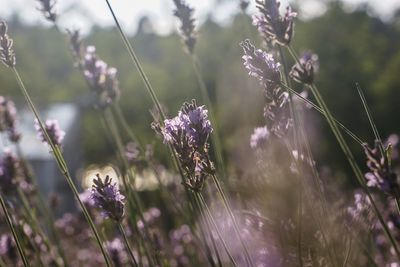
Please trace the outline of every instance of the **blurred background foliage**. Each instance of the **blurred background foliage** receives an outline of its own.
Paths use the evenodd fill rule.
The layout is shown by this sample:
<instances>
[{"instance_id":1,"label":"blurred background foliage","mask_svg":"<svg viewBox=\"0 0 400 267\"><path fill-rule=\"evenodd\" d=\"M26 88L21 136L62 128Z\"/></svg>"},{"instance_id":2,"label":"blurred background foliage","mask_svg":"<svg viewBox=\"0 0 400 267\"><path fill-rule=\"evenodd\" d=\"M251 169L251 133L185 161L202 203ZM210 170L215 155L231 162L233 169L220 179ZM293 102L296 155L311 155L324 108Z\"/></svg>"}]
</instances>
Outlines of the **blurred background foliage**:
<instances>
[{"instance_id":1,"label":"blurred background foliage","mask_svg":"<svg viewBox=\"0 0 400 267\"><path fill-rule=\"evenodd\" d=\"M369 15L368 9L363 7L351 12L346 12L338 2L333 2L323 15L306 21L296 21L294 48L299 51L311 50L319 54L320 66L317 83L336 117L366 141L373 142L373 137L355 87L357 81L364 90L383 138L392 133L400 133L400 122L397 117L400 113L400 11L391 19L384 22L380 19ZM263 104L262 91L254 81L248 77L241 60L242 52L238 43L248 37L262 46L249 16L238 13L229 24L221 26L209 18L198 29L199 35L197 53L216 113L224 148L225 157L231 170L244 169L249 158L245 156L249 148L249 137L254 127L261 125ZM114 155L112 144L104 132L96 110L87 105L88 90L80 73L74 66L66 40L54 29L36 25L23 25L15 15L9 22L11 35L14 39L17 58L17 67L30 90L36 103L43 108L57 102L73 102L81 105L83 118L82 133L86 164L105 163ZM160 99L172 116L184 102L196 97L201 104L198 86L187 55L183 52L179 36L175 33L164 36L155 35L150 19L143 17L135 34L130 38ZM116 30L112 28L102 28L94 27L84 41L85 45L95 45L99 56L111 66L117 67L122 94L120 104L134 132L145 142L154 143L155 134L150 128L152 103L136 70L132 64ZM315 111L311 111L306 125L319 163L327 164L339 172L346 171L347 165L343 156L323 119ZM10 96L22 107L24 103L13 77L8 69L4 68L0 72L1 94ZM360 147L352 143L359 160L364 161ZM159 147L156 151L167 154L156 141Z\"/></svg>"}]
</instances>

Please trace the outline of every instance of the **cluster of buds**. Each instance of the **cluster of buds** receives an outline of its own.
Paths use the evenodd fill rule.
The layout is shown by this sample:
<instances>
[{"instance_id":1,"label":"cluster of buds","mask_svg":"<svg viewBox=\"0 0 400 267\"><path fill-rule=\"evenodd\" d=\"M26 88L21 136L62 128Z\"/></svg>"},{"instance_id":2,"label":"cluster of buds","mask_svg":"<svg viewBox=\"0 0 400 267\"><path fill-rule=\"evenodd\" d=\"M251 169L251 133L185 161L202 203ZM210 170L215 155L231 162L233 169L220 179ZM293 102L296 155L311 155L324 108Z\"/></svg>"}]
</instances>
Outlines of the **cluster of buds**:
<instances>
[{"instance_id":1,"label":"cluster of buds","mask_svg":"<svg viewBox=\"0 0 400 267\"><path fill-rule=\"evenodd\" d=\"M141 153L139 146L136 142L130 142L126 144L124 153L127 161L130 165L136 168L139 172L144 170L148 165L149 161L151 161L153 156L153 146L149 144L147 145L146 146L144 153Z\"/></svg>"},{"instance_id":2,"label":"cluster of buds","mask_svg":"<svg viewBox=\"0 0 400 267\"><path fill-rule=\"evenodd\" d=\"M153 123L152 127L163 136L164 143L170 145L174 150L182 167L186 174L186 178L185 185L192 190L198 192L201 190L207 177L215 173L213 164L209 157L209 146L208 139L213 130L207 114L209 112L202 106L197 106L195 99L190 103L184 103L177 116L171 119L165 119L163 128L159 124Z\"/></svg>"},{"instance_id":3,"label":"cluster of buds","mask_svg":"<svg viewBox=\"0 0 400 267\"><path fill-rule=\"evenodd\" d=\"M61 130L61 129L57 120L52 120L48 119L50 120L46 120L43 126L44 126L46 132L52 143L53 144L59 147L63 146L62 145L62 142L65 136L65 132ZM44 143L49 145L46 136L46 134L42 129L38 121L39 120L35 120L35 127L37 131L38 139Z\"/></svg>"},{"instance_id":4,"label":"cluster of buds","mask_svg":"<svg viewBox=\"0 0 400 267\"><path fill-rule=\"evenodd\" d=\"M276 0L256 0L257 7L261 14L253 16L253 23L258 29L258 30L263 37L266 43L277 43L280 45L289 45L293 36L294 30L294 18L298 15L292 11L290 6L287 7L285 15L281 16L279 12L280 2Z\"/></svg>"},{"instance_id":5,"label":"cluster of buds","mask_svg":"<svg viewBox=\"0 0 400 267\"><path fill-rule=\"evenodd\" d=\"M97 105L102 108L104 108L114 103L120 96L119 83L116 76L117 72L117 68L110 67L102 60L97 57L96 52L96 48L93 46L87 46L83 59L83 60L80 64L85 78L92 91L96 93L97 97ZM77 45L74 49L80 49ZM77 52L80 50L75 50L73 51Z\"/></svg>"},{"instance_id":6,"label":"cluster of buds","mask_svg":"<svg viewBox=\"0 0 400 267\"><path fill-rule=\"evenodd\" d=\"M377 140L374 148L370 148L367 144L364 144L364 151L367 157L367 164L369 171L365 175L366 180L369 187L376 187L388 194L395 197L399 197L400 191L400 187L398 182L396 173L392 169L390 160L390 145L385 148L381 142Z\"/></svg>"},{"instance_id":7,"label":"cluster of buds","mask_svg":"<svg viewBox=\"0 0 400 267\"><path fill-rule=\"evenodd\" d=\"M67 30L70 47L71 50L74 57L79 61L78 64L81 61L83 52L83 44L79 30Z\"/></svg>"},{"instance_id":8,"label":"cluster of buds","mask_svg":"<svg viewBox=\"0 0 400 267\"><path fill-rule=\"evenodd\" d=\"M319 68L318 55L308 51L308 52L303 53L298 62L293 66L289 74L292 79L297 82L301 84L311 85L314 81L314 77Z\"/></svg>"},{"instance_id":9,"label":"cluster of buds","mask_svg":"<svg viewBox=\"0 0 400 267\"><path fill-rule=\"evenodd\" d=\"M126 253L124 245L120 238L116 238L111 241L106 241L105 243L105 247L112 261L116 267L120 267L124 266L125 263L126 265L127 257L127 253Z\"/></svg>"},{"instance_id":10,"label":"cluster of buds","mask_svg":"<svg viewBox=\"0 0 400 267\"><path fill-rule=\"evenodd\" d=\"M249 5L249 1L247 0L240 0L239 2L239 6L242 12L245 13Z\"/></svg>"},{"instance_id":11,"label":"cluster of buds","mask_svg":"<svg viewBox=\"0 0 400 267\"><path fill-rule=\"evenodd\" d=\"M106 218L110 218L118 222L122 220L124 213L124 209L125 205L123 201L125 198L120 192L117 183L112 183L112 179L107 175L103 182L99 174L96 174L97 178L93 178L93 185L91 191L91 197L94 201L95 206L102 210L102 215Z\"/></svg>"},{"instance_id":12,"label":"cluster of buds","mask_svg":"<svg viewBox=\"0 0 400 267\"><path fill-rule=\"evenodd\" d=\"M249 75L257 78L264 90L264 92L266 103L264 110L264 117L266 118L269 131L278 137L282 137L286 135L292 124L292 121L289 115L289 110L288 106L290 101L288 93L282 89L281 84L280 64L274 60L273 56L260 49L256 49L249 40L245 40L240 44L244 51L243 59L245 68L249 71Z\"/></svg>"},{"instance_id":13,"label":"cluster of buds","mask_svg":"<svg viewBox=\"0 0 400 267\"><path fill-rule=\"evenodd\" d=\"M1 20L0 25L0 59L2 63L11 68L13 68L14 67L16 63L15 54L12 48L13 42L13 40L8 36L7 31L7 24Z\"/></svg>"},{"instance_id":14,"label":"cluster of buds","mask_svg":"<svg viewBox=\"0 0 400 267\"><path fill-rule=\"evenodd\" d=\"M0 96L0 132L7 132L9 136L9 139L13 142L18 142L20 139L21 134L17 131L16 126L17 122L16 117L16 113L17 113L15 105L13 101L2 96Z\"/></svg>"},{"instance_id":15,"label":"cluster of buds","mask_svg":"<svg viewBox=\"0 0 400 267\"><path fill-rule=\"evenodd\" d=\"M180 29L184 45L187 50L188 53L191 54L193 53L197 37L196 38L195 25L194 26L195 19L191 16L193 16L194 9L189 6L182 0L173 0L175 4L176 8L174 11L174 15L180 20L181 24Z\"/></svg>"},{"instance_id":16,"label":"cluster of buds","mask_svg":"<svg viewBox=\"0 0 400 267\"><path fill-rule=\"evenodd\" d=\"M0 238L0 257L1 255L4 260L4 258L8 258L9 260L15 264L17 264L16 263L18 259L18 255L17 248L15 242L13 238L10 234L2 234Z\"/></svg>"},{"instance_id":17,"label":"cluster of buds","mask_svg":"<svg viewBox=\"0 0 400 267\"><path fill-rule=\"evenodd\" d=\"M20 162L16 156L8 149L4 151L4 154L0 161L0 191L4 194L9 194L15 191L17 187L20 180L21 175L22 175L20 166Z\"/></svg>"},{"instance_id":18,"label":"cluster of buds","mask_svg":"<svg viewBox=\"0 0 400 267\"><path fill-rule=\"evenodd\" d=\"M37 0L39 3L40 7L38 8L43 14L45 18L51 22L55 23L57 18L57 14L54 9L56 2L55 0Z\"/></svg>"},{"instance_id":19,"label":"cluster of buds","mask_svg":"<svg viewBox=\"0 0 400 267\"><path fill-rule=\"evenodd\" d=\"M257 149L262 147L267 141L270 135L270 132L269 132L267 127L265 126L263 127L259 127L255 128L253 133L250 138L250 147L253 149Z\"/></svg>"}]
</instances>

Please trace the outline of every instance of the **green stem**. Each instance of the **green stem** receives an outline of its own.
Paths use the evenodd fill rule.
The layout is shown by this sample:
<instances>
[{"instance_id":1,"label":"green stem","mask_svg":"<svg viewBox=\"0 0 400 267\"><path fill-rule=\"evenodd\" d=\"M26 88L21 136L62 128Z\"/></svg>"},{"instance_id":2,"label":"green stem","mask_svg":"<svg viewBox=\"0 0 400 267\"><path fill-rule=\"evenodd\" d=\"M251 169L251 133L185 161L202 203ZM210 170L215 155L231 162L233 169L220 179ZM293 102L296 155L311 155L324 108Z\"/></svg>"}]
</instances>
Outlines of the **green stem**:
<instances>
[{"instance_id":1,"label":"green stem","mask_svg":"<svg viewBox=\"0 0 400 267\"><path fill-rule=\"evenodd\" d=\"M82 209L84 215L93 233L102 253L107 267L112 267L109 261L103 246L99 235L97 231L93 221L90 216L85 206L82 202L79 196L79 193L69 173L67 165L64 159L60 148L53 143L46 130L37 110L36 109L26 88L16 68L14 66L12 69L19 85L20 89L33 113L38 122L39 125L44 134L46 139L52 150L55 159L61 172L65 178L79 204Z\"/></svg>"},{"instance_id":2,"label":"green stem","mask_svg":"<svg viewBox=\"0 0 400 267\"><path fill-rule=\"evenodd\" d=\"M124 229L120 222L117 222L118 227L120 232L123 237L125 245L131 260L134 265L135 266L137 267L138 265L138 264L134 256L130 245L128 240Z\"/></svg>"},{"instance_id":3,"label":"green stem","mask_svg":"<svg viewBox=\"0 0 400 267\"><path fill-rule=\"evenodd\" d=\"M53 214L49 211L48 205L44 199L43 193L39 186L36 176L34 175L31 167L28 162L24 157L22 150L19 143L17 143L16 146L17 153L19 158L23 163L27 169L29 177L36 189L37 194L36 194L39 205L48 225L51 235L55 242L58 252L62 259L65 267L69 267L68 262L65 256L64 250L61 244L60 238L55 228L55 223Z\"/></svg>"},{"instance_id":4,"label":"green stem","mask_svg":"<svg viewBox=\"0 0 400 267\"><path fill-rule=\"evenodd\" d=\"M1 193L0 194L0 204L2 207L4 214L6 218L7 223L11 231L15 241L17 248L18 251L21 257L23 263L25 267L29 267L31 265L29 265L24 251L21 245L20 239L19 238L14 227L10 214L8 212L5 202Z\"/></svg>"},{"instance_id":5,"label":"green stem","mask_svg":"<svg viewBox=\"0 0 400 267\"><path fill-rule=\"evenodd\" d=\"M245 252L245 255L248 262L250 266L255 266L253 262L252 261L249 251L240 234L240 231L233 213L230 207L225 195L219 182L216 176L212 174L213 181L217 188L218 192L221 197L224 206L233 223L234 227L236 233Z\"/></svg>"},{"instance_id":6,"label":"green stem","mask_svg":"<svg viewBox=\"0 0 400 267\"><path fill-rule=\"evenodd\" d=\"M119 32L122 39L127 49L132 61L136 67L144 83L146 88L152 99L163 121L166 118L159 101L156 95L154 90L151 85L134 51L134 50L122 28L109 2L109 0L105 0L111 14Z\"/></svg>"},{"instance_id":7,"label":"green stem","mask_svg":"<svg viewBox=\"0 0 400 267\"><path fill-rule=\"evenodd\" d=\"M233 265L233 266L237 266L237 265L233 257L230 252L226 243L214 219L208 206L203 197L200 193L194 193L196 194L195 196L201 205L201 208L205 210L208 216L208 218L216 232L223 246L226 253L227 253L228 257ZM207 218L204 219L207 220Z\"/></svg>"},{"instance_id":8,"label":"green stem","mask_svg":"<svg viewBox=\"0 0 400 267\"><path fill-rule=\"evenodd\" d=\"M115 142L119 156L122 162L128 176L130 180L134 181L135 179L134 175L131 173L129 165L125 157L124 152L123 144L117 127L115 124L115 120L111 111L106 109L104 113L105 115L105 119ZM143 210L140 201L139 197L136 191L132 189L127 180L125 175L122 175L122 179L125 190L128 196L128 203L132 208L136 207L138 214L142 221L144 226L145 234L150 240L151 236L145 220L143 216ZM152 244L152 248L154 252L154 256L157 262L160 264L160 260L157 251Z\"/></svg>"}]
</instances>

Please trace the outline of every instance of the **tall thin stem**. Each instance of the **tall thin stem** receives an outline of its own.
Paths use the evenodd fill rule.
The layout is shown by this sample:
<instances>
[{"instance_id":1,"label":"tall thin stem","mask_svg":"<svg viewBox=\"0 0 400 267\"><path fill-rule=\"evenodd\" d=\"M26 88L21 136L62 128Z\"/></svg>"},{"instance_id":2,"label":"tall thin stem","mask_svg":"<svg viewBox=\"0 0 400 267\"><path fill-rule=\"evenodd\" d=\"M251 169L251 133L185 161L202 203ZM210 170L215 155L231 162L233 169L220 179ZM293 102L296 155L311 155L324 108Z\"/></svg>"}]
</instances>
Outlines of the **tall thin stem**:
<instances>
[{"instance_id":1,"label":"tall thin stem","mask_svg":"<svg viewBox=\"0 0 400 267\"><path fill-rule=\"evenodd\" d=\"M123 30L114 12L112 7L109 2L109 0L105 0L108 7L122 39L128 51L132 61L136 67L144 83L146 88L152 99L163 121L166 118L161 106L161 105L156 95L154 90L151 85L149 80L142 67L135 53L133 48Z\"/></svg>"},{"instance_id":2,"label":"tall thin stem","mask_svg":"<svg viewBox=\"0 0 400 267\"><path fill-rule=\"evenodd\" d=\"M118 227L120 232L123 237L124 242L129 255L132 262L136 267L138 266L138 264L134 256L130 245L128 240L124 229L120 222L117 222Z\"/></svg>"},{"instance_id":3,"label":"tall thin stem","mask_svg":"<svg viewBox=\"0 0 400 267\"><path fill-rule=\"evenodd\" d=\"M253 262L248 249L241 236L239 228L237 222L228 202L226 197L216 175L212 175L213 181L217 188L219 194L222 200L224 206L233 223L234 227L236 233L245 252L245 255L248 262L250 266L255 266Z\"/></svg>"},{"instance_id":4,"label":"tall thin stem","mask_svg":"<svg viewBox=\"0 0 400 267\"><path fill-rule=\"evenodd\" d=\"M21 245L21 243L17 234L10 215L7 209L5 202L1 193L0 194L0 204L2 207L4 214L6 218L7 223L11 231L17 247L17 249L21 257L23 263L25 267L29 267L31 265L29 265L24 251Z\"/></svg>"},{"instance_id":5,"label":"tall thin stem","mask_svg":"<svg viewBox=\"0 0 400 267\"><path fill-rule=\"evenodd\" d=\"M54 144L48 134L39 115L23 82L16 68L13 67L14 74L21 90L21 91L25 98L34 115L37 120L40 127L44 134L46 139L52 150L55 159L61 172L65 178L79 204L88 223L93 233L102 253L107 267L111 267L111 263L110 263L101 241L100 237L92 219L91 218L85 206L79 197L79 193L71 177L66 163L61 151L59 147Z\"/></svg>"}]
</instances>

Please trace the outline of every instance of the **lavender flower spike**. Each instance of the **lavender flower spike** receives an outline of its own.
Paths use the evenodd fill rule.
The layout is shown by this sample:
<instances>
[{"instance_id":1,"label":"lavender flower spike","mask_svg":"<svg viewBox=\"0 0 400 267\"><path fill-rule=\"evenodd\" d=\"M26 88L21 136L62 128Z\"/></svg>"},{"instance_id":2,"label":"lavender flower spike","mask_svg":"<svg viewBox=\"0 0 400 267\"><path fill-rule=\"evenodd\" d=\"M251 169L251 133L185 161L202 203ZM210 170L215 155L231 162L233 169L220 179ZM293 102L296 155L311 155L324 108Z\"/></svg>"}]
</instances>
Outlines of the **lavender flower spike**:
<instances>
[{"instance_id":1,"label":"lavender flower spike","mask_svg":"<svg viewBox=\"0 0 400 267\"><path fill-rule=\"evenodd\" d=\"M13 41L7 34L7 24L1 20L0 25L0 59L2 63L11 68L13 68L14 67L16 63L15 54L12 48L13 42Z\"/></svg>"},{"instance_id":2,"label":"lavender flower spike","mask_svg":"<svg viewBox=\"0 0 400 267\"><path fill-rule=\"evenodd\" d=\"M268 139L270 135L270 134L266 126L262 127L258 127L254 129L254 133L251 135L250 140L250 147L254 149L262 147L262 146Z\"/></svg>"},{"instance_id":3,"label":"lavender flower spike","mask_svg":"<svg viewBox=\"0 0 400 267\"><path fill-rule=\"evenodd\" d=\"M105 108L115 102L120 96L119 83L116 77L117 72L116 68L110 67L103 61L97 57L96 52L96 48L93 46L87 46L85 54L83 58L83 62L80 63L82 67L84 76L87 82L90 87L96 94L98 98L98 104L101 108ZM74 48L78 50L78 43L80 46L80 42L72 45L77 47ZM78 51L73 52L78 54ZM73 39L76 41L80 41Z\"/></svg>"},{"instance_id":4,"label":"lavender flower spike","mask_svg":"<svg viewBox=\"0 0 400 267\"><path fill-rule=\"evenodd\" d=\"M247 39L240 43L240 46L243 48L244 54L242 57L244 61L244 67L248 70L250 75L258 79L263 86L267 86L272 83L272 84L276 84L280 83L281 77L279 68L281 63L276 62L271 54L267 53L261 49L257 49L251 44L250 40Z\"/></svg>"},{"instance_id":5,"label":"lavender flower spike","mask_svg":"<svg viewBox=\"0 0 400 267\"><path fill-rule=\"evenodd\" d=\"M270 43L270 42L277 43L281 45L289 45L293 36L294 30L294 23L293 19L298 15L292 11L290 6L287 7L285 15L281 16L279 12L280 2L276 0L256 0L257 6L261 14L253 17L253 25L257 26L258 30L263 37L265 42Z\"/></svg>"},{"instance_id":6,"label":"lavender flower spike","mask_svg":"<svg viewBox=\"0 0 400 267\"><path fill-rule=\"evenodd\" d=\"M184 103L177 116L171 119L165 119L163 128L161 125L154 123L152 125L153 129L163 136L164 142L166 144L170 144L174 150L182 167L186 174L186 178L185 185L189 187L191 190L200 191L203 186L206 177L214 173L214 168L213 164L209 158L208 152L209 148L208 139L213 130L207 114L208 112L204 106L197 106L196 101L193 99L191 103Z\"/></svg>"},{"instance_id":7,"label":"lavender flower spike","mask_svg":"<svg viewBox=\"0 0 400 267\"><path fill-rule=\"evenodd\" d=\"M36 0L39 2L40 6L39 10L41 11L46 19L54 23L56 21L57 17L57 15L54 9L56 2L55 0Z\"/></svg>"},{"instance_id":8,"label":"lavender flower spike","mask_svg":"<svg viewBox=\"0 0 400 267\"><path fill-rule=\"evenodd\" d=\"M104 217L113 219L116 221L121 221L124 214L124 207L125 205L123 201L125 198L120 192L116 183L112 183L112 179L107 175L103 183L99 174L96 174L97 178L93 179L93 184L91 193L91 197L94 201L96 206L102 209L102 213Z\"/></svg>"},{"instance_id":9,"label":"lavender flower spike","mask_svg":"<svg viewBox=\"0 0 400 267\"><path fill-rule=\"evenodd\" d=\"M64 138L65 134L65 132L61 130L61 129L57 120L46 120L44 126L47 133L52 143L60 147L62 146L62 142ZM39 123L35 118L35 127L37 131L39 140L47 144L48 142L46 136L46 135L41 128Z\"/></svg>"},{"instance_id":10,"label":"lavender flower spike","mask_svg":"<svg viewBox=\"0 0 400 267\"><path fill-rule=\"evenodd\" d=\"M370 187L376 187L386 193L395 197L400 197L400 186L398 182L397 176L390 165L390 160L388 157L387 149L385 149L383 156L378 146L384 146L377 141L375 142L375 146L372 150L367 144L364 144L364 150L367 157L367 165L370 171L365 174L365 178L367 179L367 185Z\"/></svg>"},{"instance_id":11,"label":"lavender flower spike","mask_svg":"<svg viewBox=\"0 0 400 267\"><path fill-rule=\"evenodd\" d=\"M182 37L183 38L183 42L189 54L193 53L197 37L196 36L194 21L196 20L192 18L194 10L194 9L189 6L182 0L173 0L175 4L176 8L174 11L174 15L180 20L181 24L180 28Z\"/></svg>"},{"instance_id":12,"label":"lavender flower spike","mask_svg":"<svg viewBox=\"0 0 400 267\"><path fill-rule=\"evenodd\" d=\"M16 126L17 123L16 114L17 113L15 105L13 101L2 96L0 96L0 132L7 131L10 139L13 142L18 142L20 138L20 133L17 131Z\"/></svg>"},{"instance_id":13,"label":"lavender flower spike","mask_svg":"<svg viewBox=\"0 0 400 267\"><path fill-rule=\"evenodd\" d=\"M292 79L297 82L303 84L312 84L314 81L314 77L319 68L318 55L315 54L309 51L308 51L304 53L303 54L299 60L292 68L289 74Z\"/></svg>"}]
</instances>

